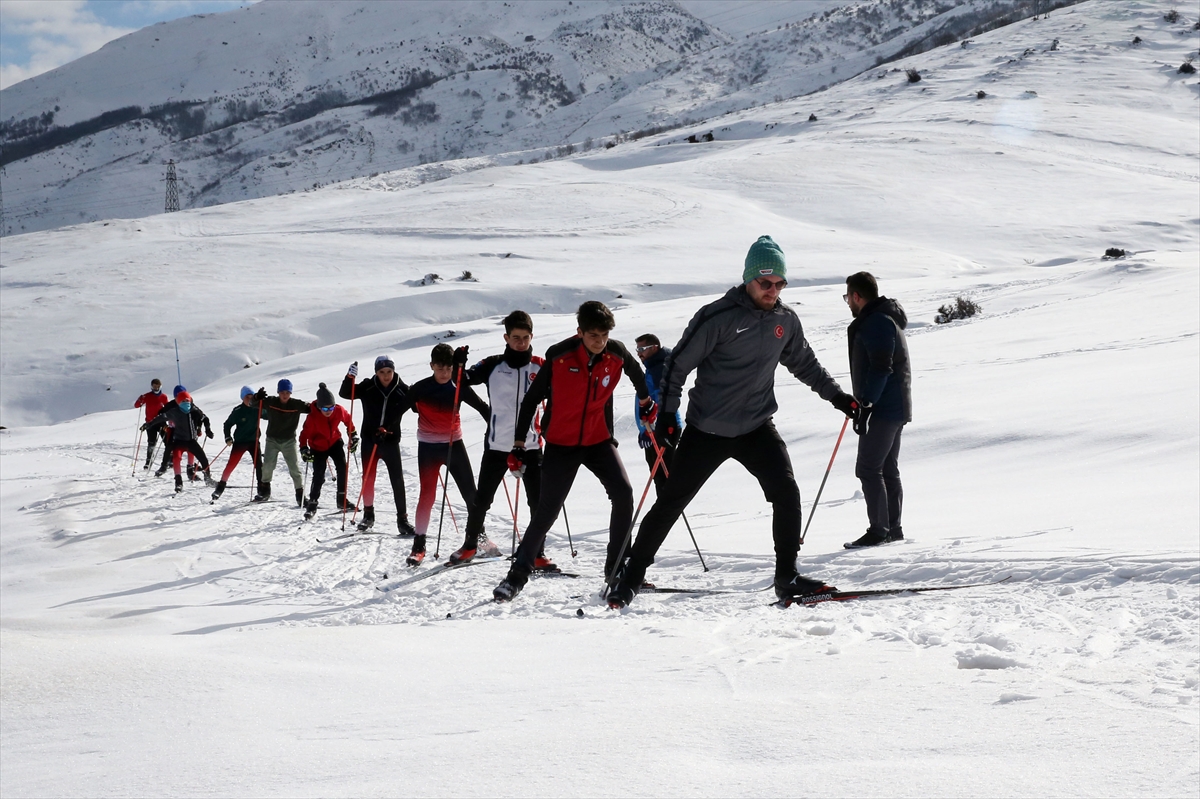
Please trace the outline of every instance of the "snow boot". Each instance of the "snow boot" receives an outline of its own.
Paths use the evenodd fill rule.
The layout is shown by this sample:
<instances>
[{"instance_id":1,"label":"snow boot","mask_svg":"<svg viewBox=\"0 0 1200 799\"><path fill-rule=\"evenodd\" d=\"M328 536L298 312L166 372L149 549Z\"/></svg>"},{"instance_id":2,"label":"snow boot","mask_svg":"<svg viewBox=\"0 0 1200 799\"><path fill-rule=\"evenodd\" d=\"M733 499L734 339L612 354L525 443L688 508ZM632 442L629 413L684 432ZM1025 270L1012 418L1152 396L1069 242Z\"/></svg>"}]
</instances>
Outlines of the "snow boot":
<instances>
[{"instance_id":1,"label":"snow boot","mask_svg":"<svg viewBox=\"0 0 1200 799\"><path fill-rule=\"evenodd\" d=\"M479 541L476 549L485 557L500 557L502 553L499 547L484 534L482 532L479 537Z\"/></svg>"},{"instance_id":2,"label":"snow boot","mask_svg":"<svg viewBox=\"0 0 1200 799\"><path fill-rule=\"evenodd\" d=\"M252 501L261 503L269 501L271 494L271 486L270 482L264 482L260 481L258 484L258 492L255 496Z\"/></svg>"},{"instance_id":3,"label":"snow boot","mask_svg":"<svg viewBox=\"0 0 1200 799\"><path fill-rule=\"evenodd\" d=\"M902 528L898 527L889 531L886 542L890 543L904 540L904 536Z\"/></svg>"},{"instance_id":4,"label":"snow boot","mask_svg":"<svg viewBox=\"0 0 1200 799\"><path fill-rule=\"evenodd\" d=\"M177 474L175 477L175 484L174 491L177 495L183 491L183 479L181 475Z\"/></svg>"},{"instance_id":5,"label":"snow boot","mask_svg":"<svg viewBox=\"0 0 1200 799\"><path fill-rule=\"evenodd\" d=\"M215 482L212 478L210 470L203 470L203 479L205 483L206 487L210 488L215 486Z\"/></svg>"},{"instance_id":6,"label":"snow boot","mask_svg":"<svg viewBox=\"0 0 1200 799\"><path fill-rule=\"evenodd\" d=\"M157 477L162 477L166 472L168 468L167 464L163 464L160 468L155 471L154 476Z\"/></svg>"},{"instance_id":7,"label":"snow boot","mask_svg":"<svg viewBox=\"0 0 1200 799\"><path fill-rule=\"evenodd\" d=\"M375 519L374 510L373 506L368 505L364 508L362 518L358 523L356 529L360 532L364 532L369 530L373 527Z\"/></svg>"},{"instance_id":8,"label":"snow boot","mask_svg":"<svg viewBox=\"0 0 1200 799\"><path fill-rule=\"evenodd\" d=\"M562 570L549 558L542 554L535 558L534 567L534 572L558 572Z\"/></svg>"},{"instance_id":9,"label":"snow boot","mask_svg":"<svg viewBox=\"0 0 1200 799\"><path fill-rule=\"evenodd\" d=\"M297 507L304 507L304 492L303 488L296 488L295 491Z\"/></svg>"},{"instance_id":10,"label":"snow boot","mask_svg":"<svg viewBox=\"0 0 1200 799\"><path fill-rule=\"evenodd\" d=\"M615 609L623 608L629 605L640 590L646 587L654 588L652 584L648 584L644 582L645 568L636 566L627 559L615 576L612 584L605 598L610 608Z\"/></svg>"},{"instance_id":11,"label":"snow boot","mask_svg":"<svg viewBox=\"0 0 1200 799\"><path fill-rule=\"evenodd\" d=\"M310 499L305 505L305 509L304 518L306 521L312 519L315 515L318 508L318 501Z\"/></svg>"},{"instance_id":12,"label":"snow boot","mask_svg":"<svg viewBox=\"0 0 1200 799\"><path fill-rule=\"evenodd\" d=\"M774 583L774 590L778 599L785 601L797 598L819 594L837 592L836 588L821 581L808 578L798 574L794 574L789 577L776 577Z\"/></svg>"},{"instance_id":13,"label":"snow boot","mask_svg":"<svg viewBox=\"0 0 1200 799\"><path fill-rule=\"evenodd\" d=\"M399 513L397 520L398 534L403 537L415 536L417 535L414 527L409 520L406 513ZM418 536L423 540L424 536Z\"/></svg>"},{"instance_id":14,"label":"snow boot","mask_svg":"<svg viewBox=\"0 0 1200 799\"><path fill-rule=\"evenodd\" d=\"M509 602L518 595L527 583L529 575L513 567L505 578L493 591L493 599L497 602Z\"/></svg>"},{"instance_id":15,"label":"snow boot","mask_svg":"<svg viewBox=\"0 0 1200 799\"><path fill-rule=\"evenodd\" d=\"M448 556L448 565L454 565L471 561L477 554L477 548L470 547L466 544Z\"/></svg>"},{"instance_id":16,"label":"snow boot","mask_svg":"<svg viewBox=\"0 0 1200 799\"><path fill-rule=\"evenodd\" d=\"M414 539L412 550L406 560L406 564L411 567L419 566L424 560L426 553L426 536L422 535L416 535Z\"/></svg>"},{"instance_id":17,"label":"snow boot","mask_svg":"<svg viewBox=\"0 0 1200 799\"><path fill-rule=\"evenodd\" d=\"M888 542L888 535L886 531L873 530L868 529L864 535L852 542L845 543L843 548L850 549L863 548L877 546Z\"/></svg>"},{"instance_id":18,"label":"snow boot","mask_svg":"<svg viewBox=\"0 0 1200 799\"><path fill-rule=\"evenodd\" d=\"M226 487L226 480L217 482L211 498L213 502L219 499Z\"/></svg>"},{"instance_id":19,"label":"snow boot","mask_svg":"<svg viewBox=\"0 0 1200 799\"><path fill-rule=\"evenodd\" d=\"M336 506L338 510L354 510L348 507L345 493L338 493L336 496Z\"/></svg>"},{"instance_id":20,"label":"snow boot","mask_svg":"<svg viewBox=\"0 0 1200 799\"><path fill-rule=\"evenodd\" d=\"M196 480L195 473L195 468L194 464L189 464L186 469L187 478L189 482Z\"/></svg>"}]
</instances>

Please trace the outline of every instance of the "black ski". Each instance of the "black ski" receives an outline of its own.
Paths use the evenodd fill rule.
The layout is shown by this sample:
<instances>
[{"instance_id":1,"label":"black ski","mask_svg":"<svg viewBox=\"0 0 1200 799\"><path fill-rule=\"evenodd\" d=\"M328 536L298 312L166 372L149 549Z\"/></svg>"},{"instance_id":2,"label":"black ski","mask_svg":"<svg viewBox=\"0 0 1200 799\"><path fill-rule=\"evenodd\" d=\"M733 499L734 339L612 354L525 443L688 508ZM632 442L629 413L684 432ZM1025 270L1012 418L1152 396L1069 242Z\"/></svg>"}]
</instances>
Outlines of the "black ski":
<instances>
[{"instance_id":1,"label":"black ski","mask_svg":"<svg viewBox=\"0 0 1200 799\"><path fill-rule=\"evenodd\" d=\"M1012 575L999 580L991 582L942 586L923 586L883 589L871 589L855 591L835 591L782 599L770 604L771 606L786 608L794 604L811 605L834 601L845 601L873 597L934 592L993 586L1006 582L1012 578Z\"/></svg>"},{"instance_id":2,"label":"black ski","mask_svg":"<svg viewBox=\"0 0 1200 799\"><path fill-rule=\"evenodd\" d=\"M354 538L366 538L370 537L381 538L390 538L397 539L401 536L388 533L368 531L359 531L356 530L326 539L316 539L318 543L328 543L341 540L346 540Z\"/></svg>"},{"instance_id":3,"label":"black ski","mask_svg":"<svg viewBox=\"0 0 1200 799\"><path fill-rule=\"evenodd\" d=\"M384 583L376 585L377 590L386 593L425 579L454 570L485 563L503 561L504 557L475 558L465 562L452 564L448 563L441 564L431 569L419 572L415 575L390 583ZM387 580L389 576L385 574L383 579Z\"/></svg>"}]
</instances>

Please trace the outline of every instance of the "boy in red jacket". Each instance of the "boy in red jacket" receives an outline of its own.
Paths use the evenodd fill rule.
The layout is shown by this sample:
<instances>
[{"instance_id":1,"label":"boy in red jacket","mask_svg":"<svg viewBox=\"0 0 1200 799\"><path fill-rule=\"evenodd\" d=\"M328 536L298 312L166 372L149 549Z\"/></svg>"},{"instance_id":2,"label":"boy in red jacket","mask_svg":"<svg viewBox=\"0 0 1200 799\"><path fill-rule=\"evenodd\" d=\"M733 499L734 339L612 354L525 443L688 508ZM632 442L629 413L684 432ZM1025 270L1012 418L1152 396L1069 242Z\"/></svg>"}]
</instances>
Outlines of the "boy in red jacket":
<instances>
[{"instance_id":1,"label":"boy in red jacket","mask_svg":"<svg viewBox=\"0 0 1200 799\"><path fill-rule=\"evenodd\" d=\"M539 404L545 399L547 403L542 423L546 443L543 461L539 501L507 577L492 591L495 601L509 601L522 590L534 568L535 558L542 550L546 534L561 510L579 467L584 466L600 480L612 504L605 575L611 573L623 542L632 525L633 490L617 451L612 428L612 395L623 372L635 386L641 414L648 424L653 424L655 404L651 401L641 367L621 342L608 338L616 322L610 310L597 300L583 303L577 311L577 335L550 347L541 368L520 406L512 452L514 460L524 457L526 435Z\"/></svg>"},{"instance_id":2,"label":"boy in red jacket","mask_svg":"<svg viewBox=\"0 0 1200 799\"><path fill-rule=\"evenodd\" d=\"M311 519L316 512L328 462L332 458L335 468L337 491L337 509L344 510L346 506L347 476L347 463L344 445L338 426L344 424L349 434L349 450L352 454L358 447L358 437L350 414L345 408L336 404L332 392L321 382L299 437L300 453L303 461L313 463L313 476L309 495L305 503L305 520Z\"/></svg>"},{"instance_id":3,"label":"boy in red jacket","mask_svg":"<svg viewBox=\"0 0 1200 799\"><path fill-rule=\"evenodd\" d=\"M151 381L151 391L141 395L135 400L134 407L145 407L145 422L149 424L169 401L168 397L162 393L160 380L156 378ZM156 428L148 431L147 436L146 461L143 470L149 470L153 458L154 452L159 436L159 430Z\"/></svg>"}]
</instances>

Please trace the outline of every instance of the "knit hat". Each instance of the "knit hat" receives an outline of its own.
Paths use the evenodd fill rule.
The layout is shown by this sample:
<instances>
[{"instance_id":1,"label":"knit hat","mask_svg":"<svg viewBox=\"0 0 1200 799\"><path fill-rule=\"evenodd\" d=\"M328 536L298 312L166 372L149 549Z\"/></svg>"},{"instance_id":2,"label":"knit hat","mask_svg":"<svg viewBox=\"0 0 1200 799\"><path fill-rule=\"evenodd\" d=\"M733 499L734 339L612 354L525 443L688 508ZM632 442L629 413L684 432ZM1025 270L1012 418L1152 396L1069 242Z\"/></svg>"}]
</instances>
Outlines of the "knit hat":
<instances>
[{"instance_id":1,"label":"knit hat","mask_svg":"<svg viewBox=\"0 0 1200 799\"><path fill-rule=\"evenodd\" d=\"M180 404L184 402L192 402L192 396L185 390L178 393L175 397L176 402Z\"/></svg>"},{"instance_id":2,"label":"knit hat","mask_svg":"<svg viewBox=\"0 0 1200 799\"><path fill-rule=\"evenodd\" d=\"M172 392L172 397L177 397L181 393L186 393L187 389L182 385L176 385Z\"/></svg>"},{"instance_id":3,"label":"knit hat","mask_svg":"<svg viewBox=\"0 0 1200 799\"><path fill-rule=\"evenodd\" d=\"M770 236L763 235L750 248L746 256L743 277L743 283L765 276L775 276L786 279L786 265L783 252Z\"/></svg>"},{"instance_id":4,"label":"knit hat","mask_svg":"<svg viewBox=\"0 0 1200 799\"><path fill-rule=\"evenodd\" d=\"M293 383L288 379L285 378L278 381L277 388L277 392L283 392L285 391L291 393L293 390Z\"/></svg>"},{"instance_id":5,"label":"knit hat","mask_svg":"<svg viewBox=\"0 0 1200 799\"><path fill-rule=\"evenodd\" d=\"M376 372L384 368L389 368L395 370L395 365L389 355L380 355L375 360L374 368Z\"/></svg>"},{"instance_id":6,"label":"knit hat","mask_svg":"<svg viewBox=\"0 0 1200 799\"><path fill-rule=\"evenodd\" d=\"M329 407L335 405L335 400L333 394L327 387L325 383L320 383L316 395L316 403L318 407Z\"/></svg>"},{"instance_id":7,"label":"knit hat","mask_svg":"<svg viewBox=\"0 0 1200 799\"><path fill-rule=\"evenodd\" d=\"M253 395L255 392L251 387L247 386L243 386L240 390L240 398L244 400L248 395Z\"/></svg>"}]
</instances>

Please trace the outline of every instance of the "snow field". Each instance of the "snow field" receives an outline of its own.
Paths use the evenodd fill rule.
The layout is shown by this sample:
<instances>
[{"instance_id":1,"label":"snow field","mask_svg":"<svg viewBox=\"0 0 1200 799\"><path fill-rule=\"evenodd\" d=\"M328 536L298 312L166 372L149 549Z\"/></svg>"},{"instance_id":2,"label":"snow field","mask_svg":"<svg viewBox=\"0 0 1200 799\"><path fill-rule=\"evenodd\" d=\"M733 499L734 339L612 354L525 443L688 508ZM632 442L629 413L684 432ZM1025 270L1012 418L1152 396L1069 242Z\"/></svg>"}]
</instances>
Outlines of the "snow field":
<instances>
[{"instance_id":1,"label":"snow field","mask_svg":"<svg viewBox=\"0 0 1200 799\"><path fill-rule=\"evenodd\" d=\"M647 142L577 161L483 170L406 192L361 186L4 240L3 407L9 429L0 434L0 644L3 648L0 766L11 794L732 795L1194 795L1200 788L1200 514L1193 497L1200 478L1200 240L1195 95L1124 44L1134 31L1162 50L1179 42L1154 4L1089 3L931 55L915 93L872 76L729 121L744 137L705 149ZM409 542L381 539L316 544L341 528L335 517L305 525L288 501L248 507L249 469L244 463L217 506L198 484L173 497L168 480L130 474L134 411L80 412L131 402L155 370L170 385L171 338L181 338L186 382L217 427L237 400L237 387L293 379L301 398L386 350L408 382L423 377L434 342L465 343L479 356L500 350L499 319L515 306L534 312L538 351L574 331L573 308L585 298L612 302L621 341L651 330L672 344L695 311L736 281L746 245L770 232L788 253L793 304L820 359L846 386L844 276L865 267L909 310L915 418L904 434L905 542L863 552L841 549L866 526L847 433L798 564L843 589L1012 580L997 587L780 610L770 607L770 511L753 480L735 464L723 466L687 510L711 571L702 572L683 526L674 529L649 576L663 586L746 590L721 596L645 595L617 614L596 599L609 507L595 480L582 472L567 505L579 558L570 560L561 518L550 535L550 555L582 578L537 577L514 604L469 610L502 578L503 564L471 566L384 596L373 585L401 566ZM780 369L776 423L788 444L807 515L842 419ZM977 85L1014 99L1034 88L1045 110L1025 127L950 114ZM648 473L634 442L631 389L620 387L615 432L637 498ZM936 307L962 293L985 308L975 319L933 326ZM415 435L406 420L403 445L410 509L416 501ZM487 530L506 548L512 524L500 491ZM787 121L819 100L825 126L807 132ZM377 481L377 529L394 529L386 480ZM468 410L464 437L477 467L484 425ZM468 268L479 281L418 285L428 271L452 278ZM1008 62L1054 37L1060 50ZM1108 245L1132 251L1123 261L1099 258ZM286 501L290 480L277 471L276 494Z\"/></svg>"}]
</instances>

